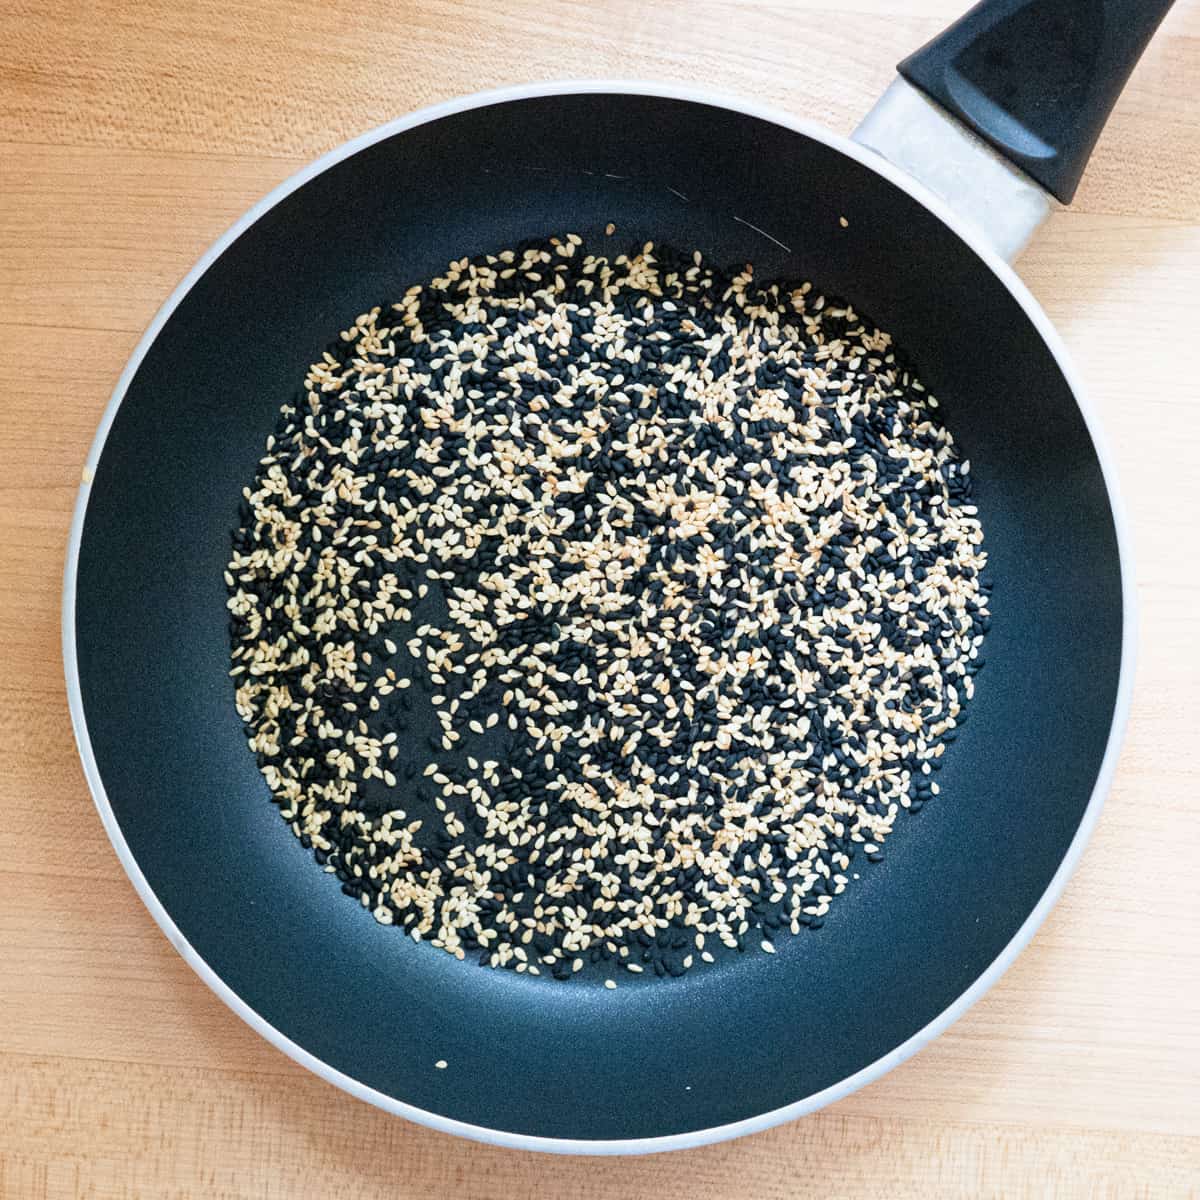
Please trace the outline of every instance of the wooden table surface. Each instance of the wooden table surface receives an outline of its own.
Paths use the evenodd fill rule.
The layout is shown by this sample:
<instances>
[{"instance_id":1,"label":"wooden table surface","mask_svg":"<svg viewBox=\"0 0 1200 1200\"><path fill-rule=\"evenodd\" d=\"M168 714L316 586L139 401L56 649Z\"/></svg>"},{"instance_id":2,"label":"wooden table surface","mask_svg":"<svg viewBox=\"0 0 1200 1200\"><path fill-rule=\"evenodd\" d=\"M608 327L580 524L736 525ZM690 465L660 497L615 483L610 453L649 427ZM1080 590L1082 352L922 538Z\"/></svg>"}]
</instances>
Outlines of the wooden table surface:
<instances>
[{"instance_id":1,"label":"wooden table surface","mask_svg":"<svg viewBox=\"0 0 1200 1200\"><path fill-rule=\"evenodd\" d=\"M62 4L0 0L0 346L6 347L0 407L0 654L0 1194L20 1200L61 1197L649 1197L671 1190L701 1197L1200 1195L1200 640L1200 385L1194 359L1200 339L1200 0L1180 0L1141 63L1101 141L1073 207L1052 217L1019 268L1066 338L1103 417L1133 522L1142 640L1133 716L1115 785L1085 859L1051 918L999 985L933 1046L888 1076L820 1114L738 1142L642 1160L564 1160L465 1143L374 1110L311 1076L249 1031L174 954L125 879L94 812L73 747L59 653L60 585L66 536L83 458L119 371L153 313L204 248L247 206L313 156L386 119L441 98L510 82L589 74L701 81L849 131L889 80L895 60L960 12L964 0L678 0L332 3L327 0L75 0Z\"/></svg>"}]
</instances>

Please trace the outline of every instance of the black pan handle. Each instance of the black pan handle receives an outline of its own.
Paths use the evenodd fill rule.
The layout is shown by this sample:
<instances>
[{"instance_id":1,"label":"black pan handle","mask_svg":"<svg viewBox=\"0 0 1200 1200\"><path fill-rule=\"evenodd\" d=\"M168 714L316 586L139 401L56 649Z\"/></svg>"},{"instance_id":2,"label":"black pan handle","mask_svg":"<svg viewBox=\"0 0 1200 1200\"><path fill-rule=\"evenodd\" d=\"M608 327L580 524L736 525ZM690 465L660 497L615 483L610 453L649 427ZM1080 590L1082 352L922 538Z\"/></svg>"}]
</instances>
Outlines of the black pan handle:
<instances>
[{"instance_id":1,"label":"black pan handle","mask_svg":"<svg viewBox=\"0 0 1200 1200\"><path fill-rule=\"evenodd\" d=\"M897 70L910 83L957 117L1063 203L1069 203L1108 115L1149 40L1170 7L1173 0L983 0L945 31L900 63Z\"/></svg>"}]
</instances>

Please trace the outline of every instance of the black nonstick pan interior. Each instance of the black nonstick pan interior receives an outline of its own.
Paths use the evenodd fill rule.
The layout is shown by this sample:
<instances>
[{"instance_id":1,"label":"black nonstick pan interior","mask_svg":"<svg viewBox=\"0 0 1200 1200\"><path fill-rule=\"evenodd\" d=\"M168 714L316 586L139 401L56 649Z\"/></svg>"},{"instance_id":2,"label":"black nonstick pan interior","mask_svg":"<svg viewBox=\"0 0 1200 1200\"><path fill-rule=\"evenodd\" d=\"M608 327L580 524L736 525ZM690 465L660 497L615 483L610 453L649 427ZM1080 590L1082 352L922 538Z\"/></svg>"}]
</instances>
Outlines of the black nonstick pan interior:
<instances>
[{"instance_id":1,"label":"black nonstick pan interior","mask_svg":"<svg viewBox=\"0 0 1200 1200\"><path fill-rule=\"evenodd\" d=\"M1092 796L1113 721L1122 648L1122 581L1114 522L1098 455L1059 363L1010 286L944 223L895 184L821 140L743 113L661 96L600 93L545 96L468 109L384 138L310 179L246 230L191 288L145 355L114 419L92 486L77 566L74 616L80 696L100 782L134 860L180 933L235 994L285 1037L355 1082L434 1115L509 1133L586 1140L662 1137L752 1119L835 1086L892 1052L952 1005L997 958L1035 908L1066 854ZM594 975L562 983L476 968L378 925L313 864L271 804L233 707L223 576L242 486L249 481L276 413L337 329L458 257L570 230L599 242L609 221L622 248L653 238L726 262L752 261L760 275L809 278L888 328L914 361L972 467L994 580L993 624L967 725L946 754L939 799L899 825L881 865L864 864L820 930L780 939L776 955L736 955L681 978L632 977L613 993Z\"/></svg>"}]
</instances>

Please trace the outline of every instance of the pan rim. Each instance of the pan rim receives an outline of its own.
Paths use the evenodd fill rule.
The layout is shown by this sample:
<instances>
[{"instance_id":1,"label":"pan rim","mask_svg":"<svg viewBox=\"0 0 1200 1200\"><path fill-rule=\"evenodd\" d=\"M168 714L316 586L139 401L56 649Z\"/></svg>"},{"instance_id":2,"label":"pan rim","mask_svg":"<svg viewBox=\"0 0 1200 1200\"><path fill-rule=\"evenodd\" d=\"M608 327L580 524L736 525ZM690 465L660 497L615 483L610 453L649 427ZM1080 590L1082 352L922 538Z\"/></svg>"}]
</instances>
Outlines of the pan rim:
<instances>
[{"instance_id":1,"label":"pan rim","mask_svg":"<svg viewBox=\"0 0 1200 1200\"><path fill-rule=\"evenodd\" d=\"M1067 885L1094 829L1114 775L1129 718L1135 665L1137 617L1134 569L1128 521L1117 483L1116 467L1100 421L1062 339L1035 298L1016 273L967 222L919 182L867 148L814 122L718 91L641 80L579 79L510 86L476 93L428 106L383 124L341 144L299 169L250 208L211 244L162 305L139 340L115 386L89 450L74 509L63 575L62 647L71 721L88 787L110 842L138 895L172 946L213 992L247 1025L306 1069L357 1098L422 1125L489 1144L551 1153L596 1155L643 1154L691 1148L759 1132L823 1108L873 1082L921 1050L955 1022L996 983L1030 941ZM191 946L149 884L124 837L100 775L87 728L77 659L75 617L78 561L93 478L118 409L147 352L185 296L234 241L286 197L339 162L387 138L450 115L511 101L590 93L648 96L718 107L775 124L826 145L878 174L920 203L969 246L1016 300L1053 356L1075 400L1097 455L1115 529L1121 582L1122 628L1119 677L1106 747L1092 793L1066 853L1036 905L1004 948L957 999L906 1041L841 1081L792 1103L736 1122L664 1136L598 1140L537 1136L465 1122L404 1102L353 1079L301 1047L249 1006Z\"/></svg>"}]
</instances>

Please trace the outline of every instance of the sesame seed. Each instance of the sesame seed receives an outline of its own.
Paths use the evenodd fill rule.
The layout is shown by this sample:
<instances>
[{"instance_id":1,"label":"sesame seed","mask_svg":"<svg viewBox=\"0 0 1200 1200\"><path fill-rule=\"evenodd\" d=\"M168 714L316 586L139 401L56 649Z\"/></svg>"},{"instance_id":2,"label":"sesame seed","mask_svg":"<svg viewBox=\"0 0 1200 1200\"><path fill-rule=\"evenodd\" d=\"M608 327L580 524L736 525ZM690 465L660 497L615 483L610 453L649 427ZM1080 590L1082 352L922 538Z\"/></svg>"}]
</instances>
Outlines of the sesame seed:
<instances>
[{"instance_id":1,"label":"sesame seed","mask_svg":"<svg viewBox=\"0 0 1200 1200\"><path fill-rule=\"evenodd\" d=\"M983 537L968 470L929 396L882 331L809 284L760 283L749 265L726 269L649 241L614 256L595 254L574 234L456 262L391 305L363 312L307 374L301 402L285 405L243 503L226 572L235 701L264 778L295 836L374 918L459 959L562 980L591 967L672 978L753 946L772 954L779 935L819 929L861 861L878 862L897 820L941 796L936 780L975 688L989 616ZM404 647L409 676L385 664Z\"/></svg>"}]
</instances>

